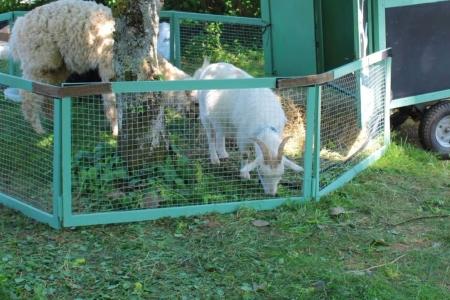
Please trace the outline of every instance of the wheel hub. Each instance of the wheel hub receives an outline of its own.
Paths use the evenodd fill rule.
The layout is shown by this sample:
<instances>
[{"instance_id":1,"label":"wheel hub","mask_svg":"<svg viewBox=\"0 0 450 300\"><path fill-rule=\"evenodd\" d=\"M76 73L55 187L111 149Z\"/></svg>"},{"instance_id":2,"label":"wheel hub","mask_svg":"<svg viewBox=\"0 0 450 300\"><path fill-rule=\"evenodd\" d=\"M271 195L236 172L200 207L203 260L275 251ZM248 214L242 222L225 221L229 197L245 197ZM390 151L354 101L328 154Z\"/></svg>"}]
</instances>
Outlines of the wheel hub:
<instances>
[{"instance_id":1,"label":"wheel hub","mask_svg":"<svg viewBox=\"0 0 450 300\"><path fill-rule=\"evenodd\" d=\"M446 147L450 147L450 115L441 119L438 123L436 129L436 137L437 141L441 146Z\"/></svg>"}]
</instances>

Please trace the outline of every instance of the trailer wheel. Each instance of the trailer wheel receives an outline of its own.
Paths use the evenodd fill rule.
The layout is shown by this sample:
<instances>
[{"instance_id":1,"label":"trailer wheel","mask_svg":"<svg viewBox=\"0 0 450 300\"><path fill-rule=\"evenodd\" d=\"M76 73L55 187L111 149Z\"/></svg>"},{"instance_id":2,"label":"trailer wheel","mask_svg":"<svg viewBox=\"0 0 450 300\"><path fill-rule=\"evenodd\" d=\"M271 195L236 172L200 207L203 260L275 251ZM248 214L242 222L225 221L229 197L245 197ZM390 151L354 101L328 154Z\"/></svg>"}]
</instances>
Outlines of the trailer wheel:
<instances>
[{"instance_id":1,"label":"trailer wheel","mask_svg":"<svg viewBox=\"0 0 450 300\"><path fill-rule=\"evenodd\" d=\"M419 127L419 136L424 147L428 150L434 151L440 154L445 158L449 158L450 152L450 102L442 102L433 106L425 112Z\"/></svg>"}]
</instances>

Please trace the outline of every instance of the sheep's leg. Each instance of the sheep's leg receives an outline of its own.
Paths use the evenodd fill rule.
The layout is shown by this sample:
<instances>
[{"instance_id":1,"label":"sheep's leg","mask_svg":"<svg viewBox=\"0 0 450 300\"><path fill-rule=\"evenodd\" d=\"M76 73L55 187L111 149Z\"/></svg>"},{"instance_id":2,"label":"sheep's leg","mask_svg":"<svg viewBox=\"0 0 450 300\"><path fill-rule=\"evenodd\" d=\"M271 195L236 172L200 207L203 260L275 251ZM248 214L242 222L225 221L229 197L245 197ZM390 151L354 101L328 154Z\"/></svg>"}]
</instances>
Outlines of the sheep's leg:
<instances>
[{"instance_id":1,"label":"sheep's leg","mask_svg":"<svg viewBox=\"0 0 450 300\"><path fill-rule=\"evenodd\" d=\"M38 95L34 95L28 92L21 91L22 99L22 103L21 107L25 120L29 122L36 133L44 135L45 131L41 123L40 117L42 110L42 105L45 97Z\"/></svg>"},{"instance_id":2,"label":"sheep's leg","mask_svg":"<svg viewBox=\"0 0 450 300\"><path fill-rule=\"evenodd\" d=\"M225 136L222 130L216 130L216 135L215 140L218 156L221 159L225 159L229 157L229 155L226 150L225 145Z\"/></svg>"},{"instance_id":3,"label":"sheep's leg","mask_svg":"<svg viewBox=\"0 0 450 300\"><path fill-rule=\"evenodd\" d=\"M119 123L121 123L122 114L118 110L116 106L116 97L114 93L102 94L104 107L104 111L106 116L110 123L113 136L118 136L119 130ZM111 66L113 65L111 56L105 56L99 66L99 74L102 82L109 82L114 76L114 71Z\"/></svg>"},{"instance_id":4,"label":"sheep's leg","mask_svg":"<svg viewBox=\"0 0 450 300\"><path fill-rule=\"evenodd\" d=\"M63 64L57 69L49 71L42 72L39 76L37 81L47 83L58 86L63 82L70 76L70 73ZM45 97L42 103L42 111L45 118L52 119L54 113L53 102L53 98Z\"/></svg>"},{"instance_id":5,"label":"sheep's leg","mask_svg":"<svg viewBox=\"0 0 450 300\"><path fill-rule=\"evenodd\" d=\"M208 143L209 153L212 165L213 164L219 164L220 162L217 153L215 141L215 135L216 137L215 131L213 127L208 118L202 117L201 118L201 122L206 132Z\"/></svg>"},{"instance_id":6,"label":"sheep's leg","mask_svg":"<svg viewBox=\"0 0 450 300\"><path fill-rule=\"evenodd\" d=\"M40 134L44 134L45 132L41 122L41 116L43 113L43 108L47 100L48 103L49 98L40 95L34 94L28 92L22 91L21 94L23 99L21 108L25 119L31 124L36 133ZM25 78L30 80L34 80L40 82L52 84L59 84L70 74L63 65L59 68L51 71L42 71L38 69L40 71L35 71L31 72L26 69L23 72ZM52 115L51 111L53 111L47 107L47 118L51 118Z\"/></svg>"},{"instance_id":7,"label":"sheep's leg","mask_svg":"<svg viewBox=\"0 0 450 300\"><path fill-rule=\"evenodd\" d=\"M102 94L104 107L105 114L110 123L112 132L112 135L116 137L118 136L119 129L118 118L118 114L116 106L116 99L115 94L111 93L107 93L109 94Z\"/></svg>"}]
</instances>

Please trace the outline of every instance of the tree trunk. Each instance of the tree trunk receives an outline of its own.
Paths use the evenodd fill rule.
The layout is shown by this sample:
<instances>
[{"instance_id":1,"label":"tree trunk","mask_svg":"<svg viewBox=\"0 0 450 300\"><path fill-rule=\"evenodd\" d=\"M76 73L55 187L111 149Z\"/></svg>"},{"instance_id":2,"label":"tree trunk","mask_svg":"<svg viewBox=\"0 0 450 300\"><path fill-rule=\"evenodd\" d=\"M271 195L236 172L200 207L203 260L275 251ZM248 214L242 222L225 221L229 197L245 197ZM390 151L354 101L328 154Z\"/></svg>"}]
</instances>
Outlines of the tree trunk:
<instances>
[{"instance_id":1,"label":"tree trunk","mask_svg":"<svg viewBox=\"0 0 450 300\"><path fill-rule=\"evenodd\" d=\"M157 48L157 39L159 23L160 0L118 0L113 12L115 18L114 53L114 65L117 81L159 80L161 74L158 61ZM119 151L130 169L135 170L152 162L163 158L168 146L165 129L165 106L161 93L149 93L117 94L117 100L119 127Z\"/></svg>"}]
</instances>

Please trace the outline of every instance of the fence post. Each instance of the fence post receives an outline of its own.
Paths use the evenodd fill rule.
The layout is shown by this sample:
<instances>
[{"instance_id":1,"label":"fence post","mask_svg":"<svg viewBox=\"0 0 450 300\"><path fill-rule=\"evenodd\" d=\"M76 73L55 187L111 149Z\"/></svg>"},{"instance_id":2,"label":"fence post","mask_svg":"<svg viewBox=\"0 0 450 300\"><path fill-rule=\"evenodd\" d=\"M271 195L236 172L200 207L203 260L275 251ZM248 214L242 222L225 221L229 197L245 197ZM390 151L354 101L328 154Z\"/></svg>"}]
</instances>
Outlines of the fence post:
<instances>
[{"instance_id":1,"label":"fence post","mask_svg":"<svg viewBox=\"0 0 450 300\"><path fill-rule=\"evenodd\" d=\"M62 128L61 107L61 99L56 99L55 97L54 101L53 124L53 133L54 137L53 144L53 214L58 220L60 225L62 222L62 162L61 163L62 157L61 128Z\"/></svg>"},{"instance_id":2,"label":"fence post","mask_svg":"<svg viewBox=\"0 0 450 300\"><path fill-rule=\"evenodd\" d=\"M317 132L316 131L317 108L318 102L319 104L318 97L319 89L317 86L307 87L306 121L306 134L305 143L304 166L304 181L303 186L304 196L307 201L314 197L314 168L313 168L315 156L315 144Z\"/></svg>"},{"instance_id":3,"label":"fence post","mask_svg":"<svg viewBox=\"0 0 450 300\"><path fill-rule=\"evenodd\" d=\"M391 76L392 60L391 56L386 59L385 82L386 93L385 98L385 127L384 142L387 146L390 142L391 135L390 126L390 103L392 99L391 92Z\"/></svg>"},{"instance_id":4,"label":"fence post","mask_svg":"<svg viewBox=\"0 0 450 300\"><path fill-rule=\"evenodd\" d=\"M321 140L321 102L322 86L315 86L314 100L316 104L314 114L315 117L314 122L314 142L313 161L313 165L312 170L313 168L312 179L312 196L315 201L318 201L320 197L319 195L320 189L320 162Z\"/></svg>"},{"instance_id":5,"label":"fence post","mask_svg":"<svg viewBox=\"0 0 450 300\"><path fill-rule=\"evenodd\" d=\"M71 112L72 100L70 97L64 97L61 101L61 124L62 122L61 130L62 160L61 158L62 169L62 207L63 227L72 215L72 152L71 148L72 144L71 136L72 124Z\"/></svg>"},{"instance_id":6,"label":"fence post","mask_svg":"<svg viewBox=\"0 0 450 300\"><path fill-rule=\"evenodd\" d=\"M171 43L172 41L172 37L173 35L174 49L173 48L174 55L170 57L173 58L173 62L176 67L181 68L181 55L180 34L180 19L175 12L174 12L172 16L173 26L171 21Z\"/></svg>"}]
</instances>

